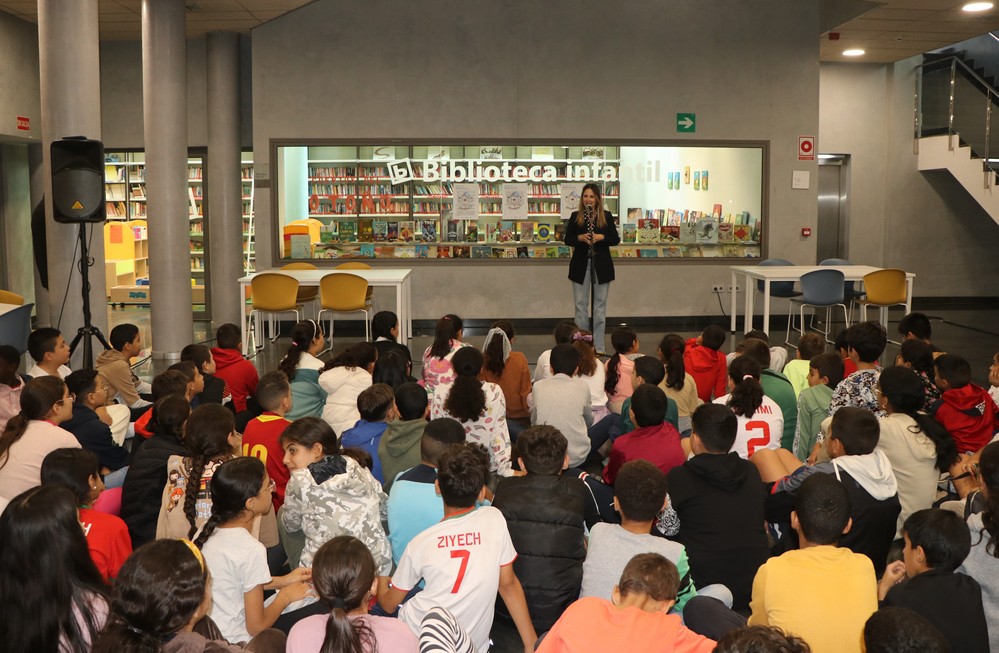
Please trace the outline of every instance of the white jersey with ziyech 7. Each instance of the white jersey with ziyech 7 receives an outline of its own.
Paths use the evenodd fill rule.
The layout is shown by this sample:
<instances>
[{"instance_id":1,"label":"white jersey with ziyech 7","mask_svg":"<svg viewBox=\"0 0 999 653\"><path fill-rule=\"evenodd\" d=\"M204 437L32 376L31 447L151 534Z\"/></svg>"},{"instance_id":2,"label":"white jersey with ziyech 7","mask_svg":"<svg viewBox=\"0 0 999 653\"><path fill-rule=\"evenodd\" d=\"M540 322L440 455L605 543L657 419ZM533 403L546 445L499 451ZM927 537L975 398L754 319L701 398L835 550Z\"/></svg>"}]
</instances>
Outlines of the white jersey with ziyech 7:
<instances>
[{"instance_id":1,"label":"white jersey with ziyech 7","mask_svg":"<svg viewBox=\"0 0 999 653\"><path fill-rule=\"evenodd\" d=\"M486 506L449 517L425 530L412 539L405 549L392 580L394 587L407 592L416 586L422 577L426 588L401 605L398 616L419 635L422 619L432 607L442 607L451 612L471 638L478 652L487 653L500 575L500 567L512 564L517 557L502 513L496 508Z\"/></svg>"},{"instance_id":2,"label":"white jersey with ziyech 7","mask_svg":"<svg viewBox=\"0 0 999 653\"><path fill-rule=\"evenodd\" d=\"M757 450L764 449L775 450L779 448L783 431L784 421L781 409L773 400L764 395L762 404L751 417L737 415L738 425L736 440L729 452L737 452L742 459L749 459ZM731 395L727 394L714 400L714 403L727 405Z\"/></svg>"}]
</instances>

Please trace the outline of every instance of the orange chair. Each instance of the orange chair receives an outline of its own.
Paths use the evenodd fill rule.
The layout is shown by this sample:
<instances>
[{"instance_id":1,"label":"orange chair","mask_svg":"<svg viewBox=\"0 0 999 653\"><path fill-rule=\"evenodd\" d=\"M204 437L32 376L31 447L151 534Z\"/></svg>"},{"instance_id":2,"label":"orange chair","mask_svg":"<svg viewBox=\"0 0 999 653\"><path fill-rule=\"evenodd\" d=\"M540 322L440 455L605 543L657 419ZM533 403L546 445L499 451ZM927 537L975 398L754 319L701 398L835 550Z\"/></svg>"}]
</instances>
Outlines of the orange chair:
<instances>
[{"instance_id":1,"label":"orange chair","mask_svg":"<svg viewBox=\"0 0 999 653\"><path fill-rule=\"evenodd\" d=\"M878 307L879 311L879 322L887 328L888 309L893 306L906 306L907 292L905 271L900 269L882 269L863 276L863 283L866 295L865 299L858 301L861 308L861 320L866 321L866 311L868 306ZM895 341L888 341L897 344Z\"/></svg>"},{"instance_id":2,"label":"orange chair","mask_svg":"<svg viewBox=\"0 0 999 653\"><path fill-rule=\"evenodd\" d=\"M24 297L11 291L4 290L0 290L0 303L15 305L24 305Z\"/></svg>"},{"instance_id":3,"label":"orange chair","mask_svg":"<svg viewBox=\"0 0 999 653\"><path fill-rule=\"evenodd\" d=\"M320 301L321 309L317 318L321 321L324 313L329 313L329 328L326 332L331 343L333 332L333 313L356 312L364 312L365 330L366 340L370 340L370 325L366 296L368 288L367 280L355 274L345 273L333 273L323 277L320 282Z\"/></svg>"},{"instance_id":4,"label":"orange chair","mask_svg":"<svg viewBox=\"0 0 999 653\"><path fill-rule=\"evenodd\" d=\"M299 282L293 277L278 273L261 273L254 276L251 282L251 291L252 309L249 315L249 323L254 333L256 344L257 327L262 313L267 315L273 342L280 336L280 327L275 328L275 316L285 313L295 313L298 322L303 319L303 313L296 300L299 287ZM263 344L255 345L255 349L263 349Z\"/></svg>"},{"instance_id":5,"label":"orange chair","mask_svg":"<svg viewBox=\"0 0 999 653\"><path fill-rule=\"evenodd\" d=\"M300 286L297 295L297 303L301 305L311 304L315 305L318 300L319 291L318 287L311 286L305 287ZM314 270L318 269L315 265L305 262L294 262L282 266L281 270Z\"/></svg>"},{"instance_id":6,"label":"orange chair","mask_svg":"<svg viewBox=\"0 0 999 653\"><path fill-rule=\"evenodd\" d=\"M369 265L362 262L346 262L334 267L334 269L344 269L369 270L373 268ZM373 288L369 286L366 295L366 301L369 311L372 307L372 302Z\"/></svg>"}]
</instances>

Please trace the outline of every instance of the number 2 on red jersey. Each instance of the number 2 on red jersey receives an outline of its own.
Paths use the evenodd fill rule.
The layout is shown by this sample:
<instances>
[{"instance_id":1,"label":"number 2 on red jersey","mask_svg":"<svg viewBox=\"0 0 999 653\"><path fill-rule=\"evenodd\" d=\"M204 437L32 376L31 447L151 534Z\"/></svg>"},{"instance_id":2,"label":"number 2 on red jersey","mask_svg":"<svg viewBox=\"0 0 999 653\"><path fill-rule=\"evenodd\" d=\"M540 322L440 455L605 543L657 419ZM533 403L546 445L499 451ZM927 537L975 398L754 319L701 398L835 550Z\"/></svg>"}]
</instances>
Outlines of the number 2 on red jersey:
<instances>
[{"instance_id":1,"label":"number 2 on red jersey","mask_svg":"<svg viewBox=\"0 0 999 653\"><path fill-rule=\"evenodd\" d=\"M745 427L747 431L759 430L763 431L761 436L749 438L747 442L747 457L752 457L757 448L766 448L771 442L770 425L764 421L748 421Z\"/></svg>"},{"instance_id":2,"label":"number 2 on red jersey","mask_svg":"<svg viewBox=\"0 0 999 653\"><path fill-rule=\"evenodd\" d=\"M470 555L470 551L466 549L456 549L450 551L450 558L461 558L460 566L457 578L451 591L452 594L456 594L459 590L466 572Z\"/></svg>"}]
</instances>

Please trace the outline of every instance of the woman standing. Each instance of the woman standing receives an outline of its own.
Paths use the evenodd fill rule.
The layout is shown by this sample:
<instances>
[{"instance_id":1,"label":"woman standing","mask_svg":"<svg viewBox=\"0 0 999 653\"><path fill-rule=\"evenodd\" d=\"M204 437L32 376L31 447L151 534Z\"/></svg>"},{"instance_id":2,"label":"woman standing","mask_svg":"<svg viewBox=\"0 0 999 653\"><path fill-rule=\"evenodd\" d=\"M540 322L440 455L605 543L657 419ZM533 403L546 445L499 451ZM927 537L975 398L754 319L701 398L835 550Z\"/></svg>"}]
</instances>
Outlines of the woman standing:
<instances>
[{"instance_id":1,"label":"woman standing","mask_svg":"<svg viewBox=\"0 0 999 653\"><path fill-rule=\"evenodd\" d=\"M610 282L614 280L614 268L609 248L621 242L614 216L604 209L601 192L598 184L588 183L583 188L580 210L572 213L566 225L564 243L574 248L570 264L568 277L573 283L573 295L575 307L575 321L578 327L585 329L590 325L590 292L593 298L592 315L592 330L595 348L601 355L605 352L604 344L607 296Z\"/></svg>"}]
</instances>

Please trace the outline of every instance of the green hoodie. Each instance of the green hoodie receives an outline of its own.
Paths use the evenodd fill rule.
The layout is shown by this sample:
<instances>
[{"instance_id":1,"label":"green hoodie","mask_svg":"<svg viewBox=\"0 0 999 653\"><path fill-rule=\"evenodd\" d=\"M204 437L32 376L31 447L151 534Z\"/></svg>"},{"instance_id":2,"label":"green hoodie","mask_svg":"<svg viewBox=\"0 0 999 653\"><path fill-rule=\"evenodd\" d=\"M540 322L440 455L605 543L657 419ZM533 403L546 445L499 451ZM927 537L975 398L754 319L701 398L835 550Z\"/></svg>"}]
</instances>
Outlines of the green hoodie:
<instances>
[{"instance_id":1,"label":"green hoodie","mask_svg":"<svg viewBox=\"0 0 999 653\"><path fill-rule=\"evenodd\" d=\"M421 463L421 441L427 422L424 418L410 420L398 420L390 422L378 446L378 456L381 463L384 481L384 490L388 493L395 478L399 473L407 470Z\"/></svg>"}]
</instances>

